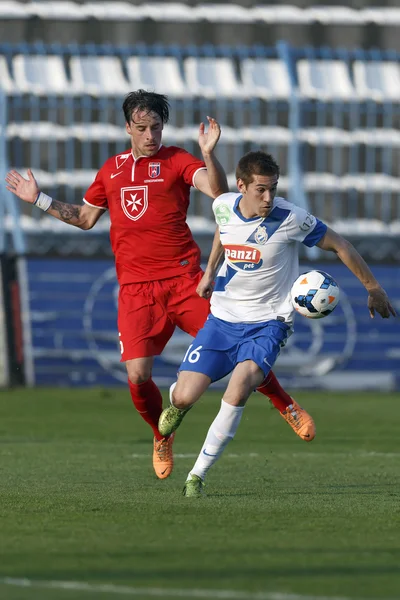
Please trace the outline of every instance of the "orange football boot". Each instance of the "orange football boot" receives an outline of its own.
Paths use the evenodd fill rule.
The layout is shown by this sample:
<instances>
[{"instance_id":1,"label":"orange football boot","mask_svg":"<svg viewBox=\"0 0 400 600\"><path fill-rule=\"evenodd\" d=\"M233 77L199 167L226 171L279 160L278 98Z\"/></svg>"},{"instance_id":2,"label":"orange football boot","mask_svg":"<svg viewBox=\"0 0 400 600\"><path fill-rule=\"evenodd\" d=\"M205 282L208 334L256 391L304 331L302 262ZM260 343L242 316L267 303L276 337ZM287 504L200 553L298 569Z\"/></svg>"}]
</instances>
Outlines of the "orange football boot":
<instances>
[{"instance_id":1,"label":"orange football boot","mask_svg":"<svg viewBox=\"0 0 400 600\"><path fill-rule=\"evenodd\" d=\"M288 406L284 412L280 413L285 420L292 428L299 437L305 441L309 442L313 440L315 436L315 424L311 416L292 398L292 403Z\"/></svg>"},{"instance_id":2,"label":"orange football boot","mask_svg":"<svg viewBox=\"0 0 400 600\"><path fill-rule=\"evenodd\" d=\"M158 442L154 437L153 450L153 466L156 474L159 479L165 479L172 473L173 467L173 454L172 449L175 433L172 433L169 437L163 438Z\"/></svg>"}]
</instances>

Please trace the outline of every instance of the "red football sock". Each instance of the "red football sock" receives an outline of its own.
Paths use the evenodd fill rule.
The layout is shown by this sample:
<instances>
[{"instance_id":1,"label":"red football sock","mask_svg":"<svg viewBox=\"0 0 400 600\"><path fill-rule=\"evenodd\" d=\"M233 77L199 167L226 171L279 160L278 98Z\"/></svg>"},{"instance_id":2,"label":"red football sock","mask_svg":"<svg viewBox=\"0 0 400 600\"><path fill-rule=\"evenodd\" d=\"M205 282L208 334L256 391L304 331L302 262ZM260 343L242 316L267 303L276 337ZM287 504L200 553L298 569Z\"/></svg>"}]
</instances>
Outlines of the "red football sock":
<instances>
[{"instance_id":1,"label":"red football sock","mask_svg":"<svg viewBox=\"0 0 400 600\"><path fill-rule=\"evenodd\" d=\"M264 395L269 397L274 406L282 413L292 401L291 397L287 394L280 384L276 377L272 371L271 371L264 380L256 390Z\"/></svg>"},{"instance_id":2,"label":"red football sock","mask_svg":"<svg viewBox=\"0 0 400 600\"><path fill-rule=\"evenodd\" d=\"M163 437L158 430L158 421L162 411L162 397L160 391L151 378L140 384L133 384L128 380L129 387L133 403L140 415L151 427L157 440L161 440Z\"/></svg>"}]
</instances>

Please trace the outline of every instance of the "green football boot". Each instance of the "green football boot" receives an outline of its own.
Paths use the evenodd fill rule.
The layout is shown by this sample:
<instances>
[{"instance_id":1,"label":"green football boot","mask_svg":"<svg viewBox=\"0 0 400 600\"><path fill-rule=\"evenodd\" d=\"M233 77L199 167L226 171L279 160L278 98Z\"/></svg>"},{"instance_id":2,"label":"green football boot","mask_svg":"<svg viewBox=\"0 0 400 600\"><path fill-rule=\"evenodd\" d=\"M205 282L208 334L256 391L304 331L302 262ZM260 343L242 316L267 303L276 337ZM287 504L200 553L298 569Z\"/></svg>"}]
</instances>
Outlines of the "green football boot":
<instances>
[{"instance_id":1,"label":"green football boot","mask_svg":"<svg viewBox=\"0 0 400 600\"><path fill-rule=\"evenodd\" d=\"M179 409L171 405L162 412L159 419L158 426L159 431L162 436L167 436L174 432L179 426L182 421L185 414L189 411L191 407L187 409Z\"/></svg>"},{"instance_id":2,"label":"green football boot","mask_svg":"<svg viewBox=\"0 0 400 600\"><path fill-rule=\"evenodd\" d=\"M184 497L199 498L205 495L205 484L201 478L196 475L191 475L189 479L185 483L182 493Z\"/></svg>"}]
</instances>

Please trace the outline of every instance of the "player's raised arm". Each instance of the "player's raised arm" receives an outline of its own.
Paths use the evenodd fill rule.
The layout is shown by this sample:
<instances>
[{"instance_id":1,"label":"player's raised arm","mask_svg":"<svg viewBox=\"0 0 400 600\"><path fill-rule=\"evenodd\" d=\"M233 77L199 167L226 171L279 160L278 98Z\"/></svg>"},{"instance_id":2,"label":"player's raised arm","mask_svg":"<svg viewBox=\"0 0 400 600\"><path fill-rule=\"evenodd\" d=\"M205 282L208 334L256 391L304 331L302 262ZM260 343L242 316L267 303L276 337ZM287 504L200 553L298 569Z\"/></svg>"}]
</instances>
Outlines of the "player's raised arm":
<instances>
[{"instance_id":1,"label":"player's raised arm","mask_svg":"<svg viewBox=\"0 0 400 600\"><path fill-rule=\"evenodd\" d=\"M359 280L364 286L368 292L368 308L372 319L377 311L383 318L389 318L391 314L396 317L396 313L391 304L384 289L380 285L364 260L350 242L328 227L326 233L317 246L324 250L335 252L340 259Z\"/></svg>"},{"instance_id":2,"label":"player's raised arm","mask_svg":"<svg viewBox=\"0 0 400 600\"><path fill-rule=\"evenodd\" d=\"M199 296L207 299L211 297L213 291L215 275L218 267L224 254L224 248L220 240L220 232L218 226L214 236L212 247L204 274L197 287L196 291Z\"/></svg>"},{"instance_id":3,"label":"player's raised arm","mask_svg":"<svg viewBox=\"0 0 400 600\"><path fill-rule=\"evenodd\" d=\"M220 195L229 191L226 174L222 166L214 155L214 150L221 134L221 130L217 121L211 117L207 116L209 126L207 132L205 130L205 124L201 123L199 129L199 145L208 171L200 171L196 174L195 183L197 189L214 199Z\"/></svg>"},{"instance_id":4,"label":"player's raised arm","mask_svg":"<svg viewBox=\"0 0 400 600\"><path fill-rule=\"evenodd\" d=\"M21 174L14 170L10 171L5 177L7 189L16 195L22 200L43 210L48 214L66 223L85 230L92 228L104 212L104 210L84 204L82 205L77 205L61 202L54 199L41 192L32 171L28 168L28 179L25 179Z\"/></svg>"}]
</instances>

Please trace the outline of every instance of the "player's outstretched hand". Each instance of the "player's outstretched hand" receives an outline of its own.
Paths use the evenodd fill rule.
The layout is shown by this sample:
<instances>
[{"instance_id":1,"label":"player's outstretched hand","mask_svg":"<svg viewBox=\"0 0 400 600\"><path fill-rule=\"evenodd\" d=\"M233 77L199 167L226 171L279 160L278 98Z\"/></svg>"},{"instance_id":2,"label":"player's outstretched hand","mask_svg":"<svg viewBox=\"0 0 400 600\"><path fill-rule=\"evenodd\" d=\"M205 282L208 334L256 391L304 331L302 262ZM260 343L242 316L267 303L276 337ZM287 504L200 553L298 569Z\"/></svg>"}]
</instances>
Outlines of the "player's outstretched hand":
<instances>
[{"instance_id":1,"label":"player's outstretched hand","mask_svg":"<svg viewBox=\"0 0 400 600\"><path fill-rule=\"evenodd\" d=\"M384 289L380 287L369 291L368 302L368 307L370 314L371 318L374 318L376 312L381 315L382 318L389 318L391 314L396 317L396 313L390 302Z\"/></svg>"},{"instance_id":2,"label":"player's outstretched hand","mask_svg":"<svg viewBox=\"0 0 400 600\"><path fill-rule=\"evenodd\" d=\"M35 202L40 190L34 177L32 171L28 168L28 179L25 179L21 174L14 170L9 171L5 178L7 189L24 201L32 204Z\"/></svg>"},{"instance_id":3,"label":"player's outstretched hand","mask_svg":"<svg viewBox=\"0 0 400 600\"><path fill-rule=\"evenodd\" d=\"M205 273L199 283L197 287L196 291L199 296L203 298L208 299L211 297L213 290L214 285L213 284L213 280L214 278Z\"/></svg>"},{"instance_id":4,"label":"player's outstretched hand","mask_svg":"<svg viewBox=\"0 0 400 600\"><path fill-rule=\"evenodd\" d=\"M220 137L221 133L221 129L219 124L214 118L207 116L208 124L208 130L209 131L205 132L205 124L200 122L199 133L199 145L203 155L211 153L214 149Z\"/></svg>"}]
</instances>

